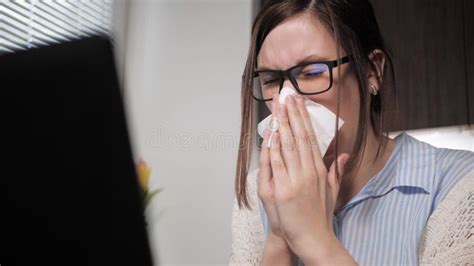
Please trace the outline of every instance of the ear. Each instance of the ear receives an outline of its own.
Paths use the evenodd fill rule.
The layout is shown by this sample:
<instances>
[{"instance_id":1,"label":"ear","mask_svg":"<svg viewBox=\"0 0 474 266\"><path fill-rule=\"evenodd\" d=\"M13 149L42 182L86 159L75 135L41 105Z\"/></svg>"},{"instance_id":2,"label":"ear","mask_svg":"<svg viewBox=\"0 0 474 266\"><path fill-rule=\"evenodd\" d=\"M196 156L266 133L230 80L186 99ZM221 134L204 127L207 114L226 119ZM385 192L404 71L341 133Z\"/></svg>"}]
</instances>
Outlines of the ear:
<instances>
[{"instance_id":1,"label":"ear","mask_svg":"<svg viewBox=\"0 0 474 266\"><path fill-rule=\"evenodd\" d=\"M385 53L383 52L379 49L375 49L368 55L370 64L369 66L367 78L369 86L370 88L370 85L374 85L379 89L382 82L384 72L385 60Z\"/></svg>"}]
</instances>

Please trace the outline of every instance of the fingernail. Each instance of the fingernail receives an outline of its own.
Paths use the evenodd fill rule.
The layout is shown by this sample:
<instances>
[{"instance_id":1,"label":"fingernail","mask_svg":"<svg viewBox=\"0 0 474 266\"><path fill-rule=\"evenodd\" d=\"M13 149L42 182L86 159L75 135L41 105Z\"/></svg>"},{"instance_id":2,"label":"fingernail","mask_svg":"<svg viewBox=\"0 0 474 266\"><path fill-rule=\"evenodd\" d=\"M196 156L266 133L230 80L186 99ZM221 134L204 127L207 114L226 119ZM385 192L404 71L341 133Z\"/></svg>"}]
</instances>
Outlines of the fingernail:
<instances>
[{"instance_id":1,"label":"fingernail","mask_svg":"<svg viewBox=\"0 0 474 266\"><path fill-rule=\"evenodd\" d=\"M267 140L266 148L271 148L272 142L272 138L275 136L272 135L271 134Z\"/></svg>"}]
</instances>

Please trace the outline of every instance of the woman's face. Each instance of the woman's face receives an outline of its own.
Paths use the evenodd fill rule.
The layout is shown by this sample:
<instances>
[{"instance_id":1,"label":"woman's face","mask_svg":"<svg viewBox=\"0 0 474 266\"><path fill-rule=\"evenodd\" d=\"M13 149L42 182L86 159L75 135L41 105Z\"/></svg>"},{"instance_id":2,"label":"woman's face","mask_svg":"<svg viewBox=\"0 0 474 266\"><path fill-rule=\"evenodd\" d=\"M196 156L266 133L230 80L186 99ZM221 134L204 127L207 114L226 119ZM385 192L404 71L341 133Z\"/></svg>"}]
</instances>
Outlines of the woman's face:
<instances>
[{"instance_id":1,"label":"woman's face","mask_svg":"<svg viewBox=\"0 0 474 266\"><path fill-rule=\"evenodd\" d=\"M337 59L337 44L331 32L314 15L307 13L303 13L294 16L286 20L271 31L267 36L263 43L257 58L258 69L262 69L285 70L293 66L298 64L305 59L326 61ZM357 130L360 100L358 89L358 85L356 77L350 66L351 62L341 65L340 75L338 75L337 67L333 69L333 84L330 90L321 94L313 95L307 95L311 100L323 105L336 114L337 102L337 88L340 84L340 116L344 121L344 125L340 128L339 143L340 147L339 152L346 152L351 154ZM327 152L324 159L327 164L334 160L333 142ZM283 86L294 87L290 80L285 79ZM341 48L341 57L345 56L346 52ZM270 100L265 103L270 109Z\"/></svg>"}]
</instances>

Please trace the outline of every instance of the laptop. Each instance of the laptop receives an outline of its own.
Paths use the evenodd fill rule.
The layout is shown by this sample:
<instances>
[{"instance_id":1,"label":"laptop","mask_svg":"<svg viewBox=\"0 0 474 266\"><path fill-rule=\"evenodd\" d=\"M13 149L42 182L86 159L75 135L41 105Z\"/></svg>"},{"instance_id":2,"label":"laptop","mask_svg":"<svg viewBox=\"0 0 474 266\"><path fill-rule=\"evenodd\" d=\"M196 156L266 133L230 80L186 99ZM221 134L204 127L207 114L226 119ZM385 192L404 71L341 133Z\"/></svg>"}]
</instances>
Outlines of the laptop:
<instances>
[{"instance_id":1,"label":"laptop","mask_svg":"<svg viewBox=\"0 0 474 266\"><path fill-rule=\"evenodd\" d=\"M0 211L1 226L0 237L0 265L125 265L129 266L152 265L152 260L140 192L133 161L123 103L117 77L111 41L107 37L95 36L83 39L0 56L0 81L3 123L2 127L3 137L2 152L7 159L0 181L2 204Z\"/></svg>"}]
</instances>

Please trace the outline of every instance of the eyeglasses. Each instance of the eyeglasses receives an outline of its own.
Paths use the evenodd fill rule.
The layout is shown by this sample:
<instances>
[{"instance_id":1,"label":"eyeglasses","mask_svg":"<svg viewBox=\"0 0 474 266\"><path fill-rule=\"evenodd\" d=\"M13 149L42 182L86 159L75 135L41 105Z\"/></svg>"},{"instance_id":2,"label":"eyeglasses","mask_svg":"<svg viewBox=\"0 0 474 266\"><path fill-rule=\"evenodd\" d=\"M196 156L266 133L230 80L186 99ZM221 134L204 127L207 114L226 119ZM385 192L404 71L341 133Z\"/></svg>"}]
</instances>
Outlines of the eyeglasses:
<instances>
[{"instance_id":1,"label":"eyeglasses","mask_svg":"<svg viewBox=\"0 0 474 266\"><path fill-rule=\"evenodd\" d=\"M276 93L281 91L285 79L288 78L299 93L305 95L313 95L323 93L327 91L331 88L333 81L333 76L332 69L340 64L344 64L350 61L349 56L345 56L337 60L329 61L317 61L309 62L294 66L286 70L266 70L254 71L252 94L254 98L259 101L267 101L272 100L272 96Z\"/></svg>"}]
</instances>

